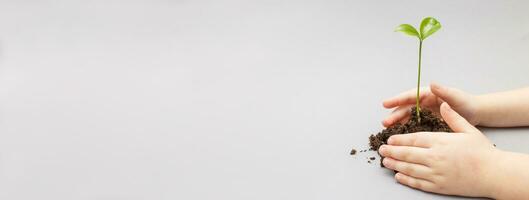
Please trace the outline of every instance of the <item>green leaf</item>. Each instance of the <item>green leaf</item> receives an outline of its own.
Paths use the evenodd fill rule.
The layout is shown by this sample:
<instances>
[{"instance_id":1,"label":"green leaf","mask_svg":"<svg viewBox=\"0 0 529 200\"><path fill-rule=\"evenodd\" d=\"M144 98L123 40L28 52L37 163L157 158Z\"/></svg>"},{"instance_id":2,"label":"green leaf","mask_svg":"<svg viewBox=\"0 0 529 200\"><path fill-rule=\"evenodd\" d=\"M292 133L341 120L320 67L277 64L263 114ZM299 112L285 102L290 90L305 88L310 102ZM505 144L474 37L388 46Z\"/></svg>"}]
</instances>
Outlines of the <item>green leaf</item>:
<instances>
[{"instance_id":1,"label":"green leaf","mask_svg":"<svg viewBox=\"0 0 529 200\"><path fill-rule=\"evenodd\" d=\"M441 28L441 24L434 18L430 17L427 17L422 20L420 27L420 31L421 39L423 40L425 39L436 32Z\"/></svg>"},{"instance_id":2,"label":"green leaf","mask_svg":"<svg viewBox=\"0 0 529 200\"><path fill-rule=\"evenodd\" d=\"M408 24L402 24L397 27L396 26L395 32L401 32L408 35L413 36L415 36L420 39L420 35L416 29L412 26Z\"/></svg>"}]
</instances>

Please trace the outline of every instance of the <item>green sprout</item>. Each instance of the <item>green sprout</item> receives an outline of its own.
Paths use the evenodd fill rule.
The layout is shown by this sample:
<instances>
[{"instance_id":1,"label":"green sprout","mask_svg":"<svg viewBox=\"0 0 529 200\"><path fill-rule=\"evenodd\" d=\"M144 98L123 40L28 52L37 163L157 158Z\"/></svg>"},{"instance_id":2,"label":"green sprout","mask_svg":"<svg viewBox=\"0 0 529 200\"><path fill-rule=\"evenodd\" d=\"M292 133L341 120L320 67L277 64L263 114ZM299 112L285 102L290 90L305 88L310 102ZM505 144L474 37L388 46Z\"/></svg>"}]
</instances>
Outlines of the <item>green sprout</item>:
<instances>
[{"instance_id":1,"label":"green sprout","mask_svg":"<svg viewBox=\"0 0 529 200\"><path fill-rule=\"evenodd\" d=\"M419 104L421 71L421 67L422 45L423 41L428 37L433 34L441 28L441 24L434 18L430 17L425 17L422 21L420 25L420 32L415 28L411 25L407 24L402 24L398 26L395 30L395 32L401 32L408 35L417 37L419 40L419 48L418 71L417 88L416 101L416 114L419 123L420 121L420 108Z\"/></svg>"}]
</instances>

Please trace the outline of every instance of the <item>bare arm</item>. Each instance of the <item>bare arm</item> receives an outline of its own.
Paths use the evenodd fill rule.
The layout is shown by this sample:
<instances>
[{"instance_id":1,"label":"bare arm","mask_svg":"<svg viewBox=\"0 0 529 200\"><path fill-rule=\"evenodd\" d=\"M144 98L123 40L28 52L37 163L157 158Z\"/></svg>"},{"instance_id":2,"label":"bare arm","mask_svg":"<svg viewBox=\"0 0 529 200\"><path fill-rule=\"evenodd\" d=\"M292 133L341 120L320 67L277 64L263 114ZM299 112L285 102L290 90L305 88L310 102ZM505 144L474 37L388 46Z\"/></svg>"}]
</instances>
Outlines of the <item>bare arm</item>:
<instances>
[{"instance_id":1,"label":"bare arm","mask_svg":"<svg viewBox=\"0 0 529 200\"><path fill-rule=\"evenodd\" d=\"M502 127L525 126L529 126L529 87L520 89L503 92L494 93L477 96L478 102L478 113L477 115L479 119L478 125L492 127Z\"/></svg>"},{"instance_id":2,"label":"bare arm","mask_svg":"<svg viewBox=\"0 0 529 200\"><path fill-rule=\"evenodd\" d=\"M529 190L526 189L529 185L529 171L527 170L529 167L529 155L513 152L499 151L493 164L489 164L492 169L489 175L490 179L486 180L491 185L489 197L496 199L525 199L529 198Z\"/></svg>"}]
</instances>

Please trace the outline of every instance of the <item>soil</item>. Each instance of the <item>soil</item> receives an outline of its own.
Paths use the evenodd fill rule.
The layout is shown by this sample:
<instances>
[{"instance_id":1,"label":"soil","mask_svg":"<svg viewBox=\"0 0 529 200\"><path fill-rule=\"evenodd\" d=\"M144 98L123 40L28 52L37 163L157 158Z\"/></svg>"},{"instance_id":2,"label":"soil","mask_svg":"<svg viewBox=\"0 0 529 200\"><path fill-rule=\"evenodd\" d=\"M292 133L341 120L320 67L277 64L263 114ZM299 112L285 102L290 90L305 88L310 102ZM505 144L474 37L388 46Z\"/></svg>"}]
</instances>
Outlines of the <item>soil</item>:
<instances>
[{"instance_id":1,"label":"soil","mask_svg":"<svg viewBox=\"0 0 529 200\"><path fill-rule=\"evenodd\" d=\"M410 120L404 124L399 123L389 127L383 130L375 135L370 135L369 140L370 150L377 151L381 145L386 144L389 137L393 135L400 134L404 134L418 132L453 132L444 120L431 111L427 109L421 108L420 117L420 123L418 120L416 115L416 111L415 107L411 108L411 113ZM382 167L383 158L381 155L380 163Z\"/></svg>"},{"instance_id":2,"label":"soil","mask_svg":"<svg viewBox=\"0 0 529 200\"><path fill-rule=\"evenodd\" d=\"M355 155L357 151L355 150L357 149L352 149L350 153L350 155Z\"/></svg>"}]
</instances>

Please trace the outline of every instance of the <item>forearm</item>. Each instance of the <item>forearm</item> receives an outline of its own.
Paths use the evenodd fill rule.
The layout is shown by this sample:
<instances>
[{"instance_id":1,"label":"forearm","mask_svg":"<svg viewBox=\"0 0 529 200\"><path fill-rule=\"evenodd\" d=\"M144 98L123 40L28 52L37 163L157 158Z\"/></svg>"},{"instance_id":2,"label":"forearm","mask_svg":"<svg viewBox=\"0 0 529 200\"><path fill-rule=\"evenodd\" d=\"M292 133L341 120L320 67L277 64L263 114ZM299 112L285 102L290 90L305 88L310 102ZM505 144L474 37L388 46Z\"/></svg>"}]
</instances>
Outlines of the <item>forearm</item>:
<instances>
[{"instance_id":1,"label":"forearm","mask_svg":"<svg viewBox=\"0 0 529 200\"><path fill-rule=\"evenodd\" d=\"M519 199L529 199L529 190L526 189L529 187L529 166L529 155L511 152L507 152L498 150L497 157L494 162L489 164L491 167L488 175L489 179L484 181L488 181L490 188L488 197L496 199L510 199L514 200Z\"/></svg>"},{"instance_id":2,"label":"forearm","mask_svg":"<svg viewBox=\"0 0 529 200\"><path fill-rule=\"evenodd\" d=\"M478 100L478 106L479 124L477 125L492 127L502 127L525 126L529 126L529 87L510 91L481 95L477 96Z\"/></svg>"}]
</instances>

